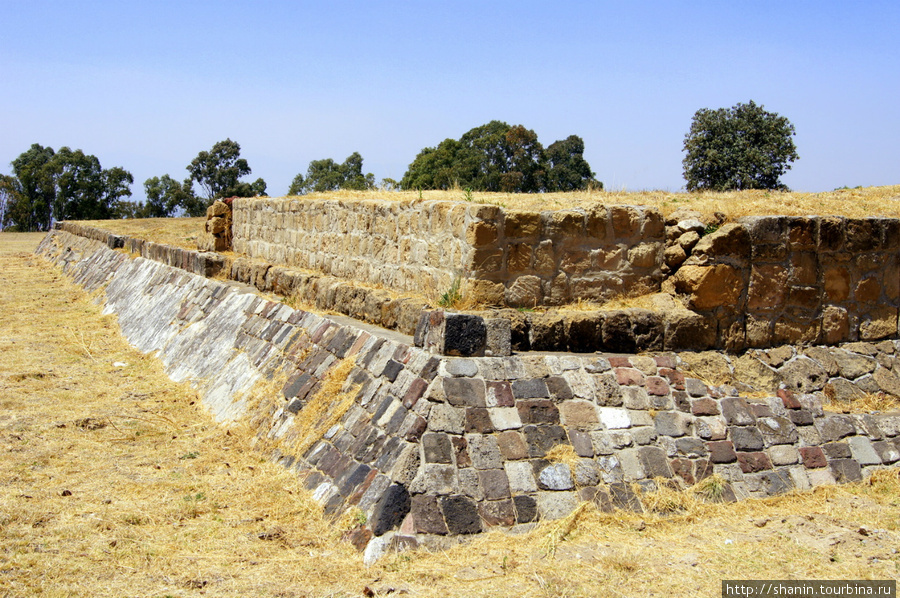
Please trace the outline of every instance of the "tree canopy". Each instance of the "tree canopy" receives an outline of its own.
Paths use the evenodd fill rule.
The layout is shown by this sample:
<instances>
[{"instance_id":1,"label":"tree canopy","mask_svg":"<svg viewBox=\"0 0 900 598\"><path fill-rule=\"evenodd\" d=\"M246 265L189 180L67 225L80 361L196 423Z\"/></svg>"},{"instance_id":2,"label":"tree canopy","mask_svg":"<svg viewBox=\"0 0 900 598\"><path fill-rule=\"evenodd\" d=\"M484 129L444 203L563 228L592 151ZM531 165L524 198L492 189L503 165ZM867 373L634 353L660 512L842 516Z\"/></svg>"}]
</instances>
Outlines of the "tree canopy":
<instances>
[{"instance_id":1,"label":"tree canopy","mask_svg":"<svg viewBox=\"0 0 900 598\"><path fill-rule=\"evenodd\" d=\"M63 147L56 153L52 148L34 144L12 162L13 176L4 175L0 181L0 193L3 197L3 224L10 224L15 230L30 231L48 230L54 221L73 219L105 219L115 216L124 202L123 198L131 195L130 185L134 182L132 174L119 166L104 170L96 156L85 154L82 150Z\"/></svg>"},{"instance_id":2,"label":"tree canopy","mask_svg":"<svg viewBox=\"0 0 900 598\"><path fill-rule=\"evenodd\" d=\"M466 132L459 140L446 139L436 147L424 148L410 165L401 182L403 189L447 189L455 186L480 191L529 192L582 190L591 186L601 188L583 155L584 143L580 137L573 135L564 140L554 142L545 150L534 131L524 127L495 120Z\"/></svg>"},{"instance_id":3,"label":"tree canopy","mask_svg":"<svg viewBox=\"0 0 900 598\"><path fill-rule=\"evenodd\" d=\"M266 183L261 177L252 183L238 181L241 177L251 174L251 170L246 160L240 157L240 144L229 139L215 143L210 151L201 151L198 155L187 167L191 181L196 182L204 192L209 204L216 199L230 196L248 197L264 195L266 191Z\"/></svg>"},{"instance_id":4,"label":"tree canopy","mask_svg":"<svg viewBox=\"0 0 900 598\"><path fill-rule=\"evenodd\" d=\"M363 157L357 152L353 152L342 164L336 163L332 158L310 161L305 178L301 172L296 175L288 191L288 195L300 195L312 192L334 191L339 189L360 190L372 189L375 185L373 173L362 174Z\"/></svg>"},{"instance_id":5,"label":"tree canopy","mask_svg":"<svg viewBox=\"0 0 900 598\"><path fill-rule=\"evenodd\" d=\"M799 158L792 138L795 134L794 126L786 118L765 110L751 101L746 104L739 103L731 108L701 109L694 114L689 132L685 135L684 148L686 154L683 163L686 186L689 191L701 189L718 190L769 189L787 189L779 178L791 167L790 163Z\"/></svg>"}]
</instances>

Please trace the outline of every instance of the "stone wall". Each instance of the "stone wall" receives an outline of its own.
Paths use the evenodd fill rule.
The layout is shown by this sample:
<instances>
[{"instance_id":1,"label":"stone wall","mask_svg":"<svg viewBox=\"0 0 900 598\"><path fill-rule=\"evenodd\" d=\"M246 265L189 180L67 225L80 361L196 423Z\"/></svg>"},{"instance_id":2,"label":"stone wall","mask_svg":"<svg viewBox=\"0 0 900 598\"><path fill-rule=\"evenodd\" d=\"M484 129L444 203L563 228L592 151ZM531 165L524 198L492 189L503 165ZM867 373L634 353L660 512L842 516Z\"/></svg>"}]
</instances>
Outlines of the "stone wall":
<instances>
[{"instance_id":1,"label":"stone wall","mask_svg":"<svg viewBox=\"0 0 900 598\"><path fill-rule=\"evenodd\" d=\"M879 218L851 219L832 217L752 217L729 224L704 237L694 246L690 255L664 284L663 289L684 297L689 308L717 324L715 347L736 350L752 347L766 347L794 343L816 343L831 344L857 340L868 341L897 337L900 300L900 220Z\"/></svg>"},{"instance_id":2,"label":"stone wall","mask_svg":"<svg viewBox=\"0 0 900 598\"><path fill-rule=\"evenodd\" d=\"M105 288L105 311L117 314L123 333L139 350L155 351L174 380L190 380L219 420L249 417L261 437L281 443L273 458L299 473L329 514L360 508L367 522L350 536L360 546L392 540L405 545L564 516L586 499L605 509L641 509L638 493L654 490L661 479L681 487L711 479L706 495L709 500L733 500L858 479L900 460L900 414L838 415L822 410L822 392L795 384L763 398L742 397L736 386L711 386L694 375L673 352L638 356L521 355L505 357L459 358L435 356L398 339L266 300L242 286L205 278L156 262L109 249L108 244L54 230L37 250L88 289ZM850 375L858 386L869 371L900 375L900 341L853 348L872 352L871 359L855 359L849 354L821 367L836 378ZM332 426L300 446L290 440L316 425L306 407L314 401L349 398ZM253 407L247 397L266 380L271 388L261 406ZM338 395L323 394L324 382L344 367ZM791 351L779 357L785 364L814 359Z\"/></svg>"},{"instance_id":3,"label":"stone wall","mask_svg":"<svg viewBox=\"0 0 900 598\"><path fill-rule=\"evenodd\" d=\"M665 232L663 220L657 210L630 206L594 206L589 209L531 212L510 211L498 206L445 201L361 201L292 199L236 199L234 203L234 251L276 264L298 267L401 291L438 296L459 279L471 298L488 304L517 306L558 305L582 299L600 302L637 289L659 289Z\"/></svg>"}]
</instances>

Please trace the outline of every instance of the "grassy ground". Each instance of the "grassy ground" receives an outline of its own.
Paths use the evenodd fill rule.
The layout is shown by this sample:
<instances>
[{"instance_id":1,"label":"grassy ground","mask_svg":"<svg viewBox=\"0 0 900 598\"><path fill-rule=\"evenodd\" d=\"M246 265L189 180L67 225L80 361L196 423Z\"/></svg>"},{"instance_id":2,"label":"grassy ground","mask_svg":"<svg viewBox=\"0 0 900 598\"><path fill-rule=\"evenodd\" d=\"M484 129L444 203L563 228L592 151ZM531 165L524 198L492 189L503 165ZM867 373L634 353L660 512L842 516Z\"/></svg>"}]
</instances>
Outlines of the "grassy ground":
<instances>
[{"instance_id":1,"label":"grassy ground","mask_svg":"<svg viewBox=\"0 0 900 598\"><path fill-rule=\"evenodd\" d=\"M0 235L0 559L0 596L280 597L423 596L718 596L721 579L896 579L900 574L900 482L895 469L877 477L874 482L733 505L701 505L684 494L647 497L663 514L600 514L587 507L565 521L545 523L521 537L490 533L447 551L391 554L369 569L340 535L347 522L328 522L295 477L267 461L252 447L250 430L239 424L227 428L215 425L189 386L168 381L156 360L133 351L120 336L114 318L101 316L98 306L54 268L30 253L40 236Z\"/></svg>"}]
</instances>

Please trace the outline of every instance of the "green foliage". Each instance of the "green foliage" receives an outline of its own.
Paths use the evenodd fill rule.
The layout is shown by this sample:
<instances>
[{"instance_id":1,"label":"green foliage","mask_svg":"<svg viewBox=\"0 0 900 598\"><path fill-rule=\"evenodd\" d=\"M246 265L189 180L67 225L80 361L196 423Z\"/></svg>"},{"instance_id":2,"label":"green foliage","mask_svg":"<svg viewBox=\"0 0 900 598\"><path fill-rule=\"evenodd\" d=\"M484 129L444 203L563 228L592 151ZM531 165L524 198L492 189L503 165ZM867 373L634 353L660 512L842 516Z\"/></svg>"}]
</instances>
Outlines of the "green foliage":
<instances>
[{"instance_id":1,"label":"green foliage","mask_svg":"<svg viewBox=\"0 0 900 598\"><path fill-rule=\"evenodd\" d=\"M555 142L545 151L535 132L520 125L511 126L502 121L492 121L487 124L471 129L458 140L446 139L436 147L423 149L410 165L401 182L402 188L449 189L457 186L478 191L517 192L568 191L603 185L596 181L588 163L583 158L584 143L575 134L562 141Z\"/></svg>"},{"instance_id":2,"label":"green foliage","mask_svg":"<svg viewBox=\"0 0 900 598\"><path fill-rule=\"evenodd\" d=\"M52 148L35 144L12 161L13 177L5 176L0 183L1 191L4 199L3 224L10 223L15 230L32 231L49 229L53 221L72 219L107 219L115 216L123 198L131 195L130 186L133 182L133 175L119 166L104 170L95 156L65 147L56 152Z\"/></svg>"},{"instance_id":3,"label":"green foliage","mask_svg":"<svg viewBox=\"0 0 900 598\"><path fill-rule=\"evenodd\" d=\"M215 199L232 196L234 191L240 189L239 179L244 176L250 174L251 170L246 160L240 157L240 147L238 143L229 139L217 142L209 152L201 151L198 155L187 167L191 181L196 182L205 193L209 204Z\"/></svg>"},{"instance_id":4,"label":"green foliage","mask_svg":"<svg viewBox=\"0 0 900 598\"><path fill-rule=\"evenodd\" d=\"M187 179L181 184L167 174L160 177L153 177L144 181L144 189L147 200L139 217L159 218L173 216L180 207L190 214L203 202L196 201L191 185L192 181Z\"/></svg>"},{"instance_id":5,"label":"green foliage","mask_svg":"<svg viewBox=\"0 0 900 598\"><path fill-rule=\"evenodd\" d=\"M786 118L766 111L751 100L747 105L740 103L729 109L701 109L696 112L684 141L685 156L683 163L686 186L689 191L705 189L719 191L753 189L787 189L779 180L798 157L792 137L795 133L794 127Z\"/></svg>"},{"instance_id":6,"label":"green foliage","mask_svg":"<svg viewBox=\"0 0 900 598\"><path fill-rule=\"evenodd\" d=\"M461 279L457 276L452 282L450 288L442 294L438 302L438 306L446 308L451 308L457 305L462 300L461 289Z\"/></svg>"},{"instance_id":7,"label":"green foliage","mask_svg":"<svg viewBox=\"0 0 900 598\"><path fill-rule=\"evenodd\" d=\"M375 187L374 175L370 173L362 174L363 157L357 152L353 152L341 165L331 159L315 160L310 162L305 178L301 173L296 175L288 191L288 195L301 195L312 192L321 192L334 191L339 189L356 190L367 190Z\"/></svg>"}]
</instances>

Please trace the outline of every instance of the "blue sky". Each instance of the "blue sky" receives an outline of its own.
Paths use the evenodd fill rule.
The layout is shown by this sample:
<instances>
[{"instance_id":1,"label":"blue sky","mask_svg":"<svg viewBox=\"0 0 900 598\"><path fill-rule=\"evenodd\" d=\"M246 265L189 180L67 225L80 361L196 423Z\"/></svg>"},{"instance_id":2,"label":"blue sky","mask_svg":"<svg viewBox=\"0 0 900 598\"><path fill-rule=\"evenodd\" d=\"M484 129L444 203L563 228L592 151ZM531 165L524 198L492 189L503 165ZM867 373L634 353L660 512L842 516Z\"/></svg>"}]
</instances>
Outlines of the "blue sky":
<instances>
[{"instance_id":1,"label":"blue sky","mask_svg":"<svg viewBox=\"0 0 900 598\"><path fill-rule=\"evenodd\" d=\"M135 175L134 198L143 199L143 180L166 173L181 180L191 159L225 137L238 141L255 177L266 179L270 195L284 195L293 177L316 158L343 160L355 150L363 154L365 171L399 180L418 151L495 119L534 128L544 146L574 133L585 139L587 160L608 189L682 189L682 141L696 109L728 107L751 99L794 123L800 159L782 180L796 190L823 191L842 186L900 184L900 3L894 1L618 2L516 1L400 2L300 1L78 2L0 0L4 24L0 42L0 172L11 173L9 162L34 143L79 148L98 157L104 167L123 166Z\"/></svg>"}]
</instances>

